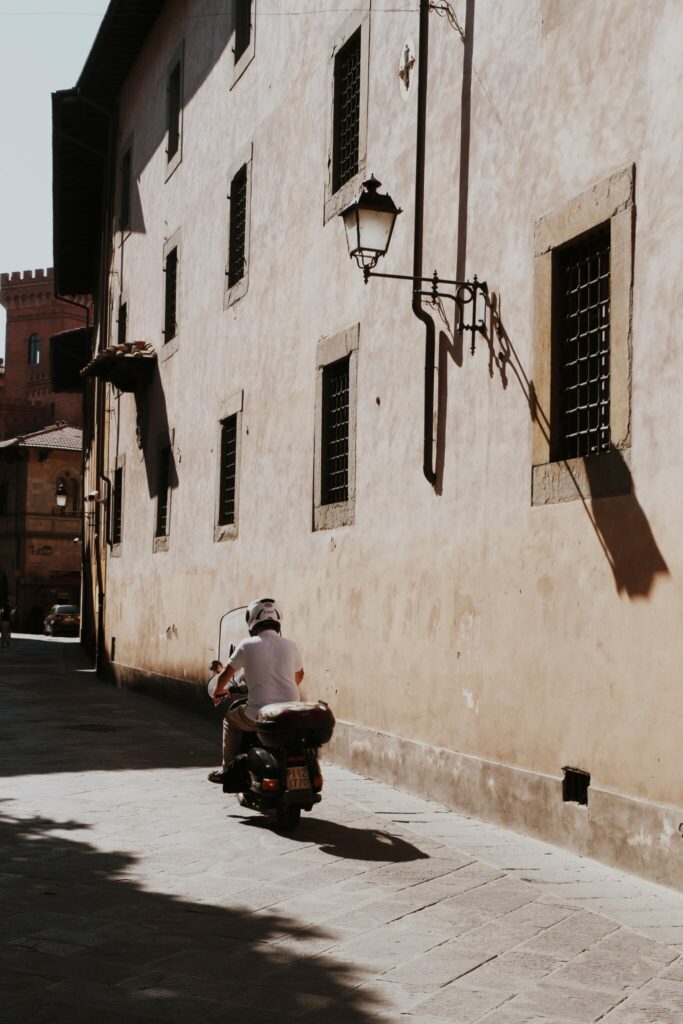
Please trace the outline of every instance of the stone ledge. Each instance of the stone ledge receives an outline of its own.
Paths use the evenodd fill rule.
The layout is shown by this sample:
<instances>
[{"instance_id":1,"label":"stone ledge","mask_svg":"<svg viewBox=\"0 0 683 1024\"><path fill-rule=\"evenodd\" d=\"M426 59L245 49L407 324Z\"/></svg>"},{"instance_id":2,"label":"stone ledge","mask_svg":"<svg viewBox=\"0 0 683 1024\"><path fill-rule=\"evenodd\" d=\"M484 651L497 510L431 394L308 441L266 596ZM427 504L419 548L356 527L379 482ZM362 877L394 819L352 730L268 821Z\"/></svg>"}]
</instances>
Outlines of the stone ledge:
<instances>
[{"instance_id":1,"label":"stone ledge","mask_svg":"<svg viewBox=\"0 0 683 1024\"><path fill-rule=\"evenodd\" d=\"M338 720L333 740L324 750L325 757L338 765L439 803L455 810L556 845L683 892L683 834L679 829L683 820L683 809L645 802L591 786L587 806L563 802L561 778L493 762Z\"/></svg>"}]
</instances>

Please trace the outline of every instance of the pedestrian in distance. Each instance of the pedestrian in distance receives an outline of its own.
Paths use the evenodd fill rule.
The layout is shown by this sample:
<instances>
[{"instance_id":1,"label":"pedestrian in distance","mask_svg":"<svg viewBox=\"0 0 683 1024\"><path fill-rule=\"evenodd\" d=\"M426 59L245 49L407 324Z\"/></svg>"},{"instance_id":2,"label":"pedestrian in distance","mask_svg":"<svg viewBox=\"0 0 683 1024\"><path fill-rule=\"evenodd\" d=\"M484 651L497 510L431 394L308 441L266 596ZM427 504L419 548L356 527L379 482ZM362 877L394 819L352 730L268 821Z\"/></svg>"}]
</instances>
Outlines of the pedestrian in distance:
<instances>
[{"instance_id":1,"label":"pedestrian in distance","mask_svg":"<svg viewBox=\"0 0 683 1024\"><path fill-rule=\"evenodd\" d=\"M0 611L0 647L9 647L11 635L11 620L12 610L10 605L6 602Z\"/></svg>"}]
</instances>

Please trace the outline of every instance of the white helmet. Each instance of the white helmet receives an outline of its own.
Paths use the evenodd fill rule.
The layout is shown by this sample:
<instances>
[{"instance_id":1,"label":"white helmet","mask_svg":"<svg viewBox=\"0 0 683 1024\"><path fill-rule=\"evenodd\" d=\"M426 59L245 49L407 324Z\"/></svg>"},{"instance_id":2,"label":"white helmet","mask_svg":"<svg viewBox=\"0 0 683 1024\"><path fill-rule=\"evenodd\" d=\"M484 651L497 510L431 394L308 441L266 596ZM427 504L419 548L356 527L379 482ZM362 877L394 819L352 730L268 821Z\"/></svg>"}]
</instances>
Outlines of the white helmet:
<instances>
[{"instance_id":1,"label":"white helmet","mask_svg":"<svg viewBox=\"0 0 683 1024\"><path fill-rule=\"evenodd\" d=\"M264 628L275 628L279 633L281 622L281 614L278 606L275 600L271 598L262 598L253 602L248 606L246 614L246 620L250 634L254 634L259 632Z\"/></svg>"}]
</instances>

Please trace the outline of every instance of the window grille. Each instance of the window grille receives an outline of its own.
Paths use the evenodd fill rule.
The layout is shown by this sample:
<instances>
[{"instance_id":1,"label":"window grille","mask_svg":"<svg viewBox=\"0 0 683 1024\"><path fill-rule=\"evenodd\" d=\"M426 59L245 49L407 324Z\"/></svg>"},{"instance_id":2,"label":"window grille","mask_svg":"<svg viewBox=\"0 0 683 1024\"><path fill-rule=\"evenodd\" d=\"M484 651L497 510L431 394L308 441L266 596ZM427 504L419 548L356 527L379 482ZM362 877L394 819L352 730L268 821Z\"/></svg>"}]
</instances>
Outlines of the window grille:
<instances>
[{"instance_id":1,"label":"window grille","mask_svg":"<svg viewBox=\"0 0 683 1024\"><path fill-rule=\"evenodd\" d=\"M28 343L28 363L32 365L38 365L40 362L40 337L35 333L30 335Z\"/></svg>"},{"instance_id":2,"label":"window grille","mask_svg":"<svg viewBox=\"0 0 683 1024\"><path fill-rule=\"evenodd\" d=\"M251 37L251 14L252 0L236 0L234 58L236 64L249 46Z\"/></svg>"},{"instance_id":3,"label":"window grille","mask_svg":"<svg viewBox=\"0 0 683 1024\"><path fill-rule=\"evenodd\" d=\"M167 161L171 160L179 150L180 138L181 85L181 65L179 61L173 68L168 79L168 128Z\"/></svg>"},{"instance_id":4,"label":"window grille","mask_svg":"<svg viewBox=\"0 0 683 1024\"><path fill-rule=\"evenodd\" d=\"M122 508L123 486L123 468L120 467L115 470L114 475L112 495L112 533L111 538L112 544L117 544L121 543L122 535Z\"/></svg>"},{"instance_id":5,"label":"window grille","mask_svg":"<svg viewBox=\"0 0 683 1024\"><path fill-rule=\"evenodd\" d=\"M555 251L556 323L554 352L555 438L555 457L559 460L596 455L610 450L610 226L606 224L577 241Z\"/></svg>"},{"instance_id":6,"label":"window grille","mask_svg":"<svg viewBox=\"0 0 683 1024\"><path fill-rule=\"evenodd\" d=\"M247 165L243 164L232 179L230 190L230 220L229 243L228 272L228 287L232 287L243 278L245 271L247 196Z\"/></svg>"},{"instance_id":7,"label":"window grille","mask_svg":"<svg viewBox=\"0 0 683 1024\"><path fill-rule=\"evenodd\" d=\"M235 524L236 491L237 447L237 415L233 414L223 421L221 425L220 480L219 509L218 521L220 525Z\"/></svg>"},{"instance_id":8,"label":"window grille","mask_svg":"<svg viewBox=\"0 0 683 1024\"><path fill-rule=\"evenodd\" d=\"M155 535L160 538L168 535L168 529L170 473L171 450L169 446L160 450L158 454L157 485L157 514Z\"/></svg>"},{"instance_id":9,"label":"window grille","mask_svg":"<svg viewBox=\"0 0 683 1024\"><path fill-rule=\"evenodd\" d=\"M177 286L178 252L176 247L171 250L166 257L165 268L166 279L165 284L165 303L164 330L165 342L170 341L177 333Z\"/></svg>"},{"instance_id":10,"label":"window grille","mask_svg":"<svg viewBox=\"0 0 683 1024\"><path fill-rule=\"evenodd\" d=\"M335 58L334 75L334 120L333 143L333 188L335 192L358 172L361 68L361 31L359 28L339 51Z\"/></svg>"},{"instance_id":11,"label":"window grille","mask_svg":"<svg viewBox=\"0 0 683 1024\"><path fill-rule=\"evenodd\" d=\"M125 343L127 339L127 302L121 302L119 306L119 311L117 329L117 342L120 346Z\"/></svg>"},{"instance_id":12,"label":"window grille","mask_svg":"<svg viewBox=\"0 0 683 1024\"><path fill-rule=\"evenodd\" d=\"M321 448L322 461L321 466L321 491L322 505L346 501L348 497L349 455L349 438L350 356L323 367L322 425Z\"/></svg>"},{"instance_id":13,"label":"window grille","mask_svg":"<svg viewBox=\"0 0 683 1024\"><path fill-rule=\"evenodd\" d=\"M131 150L127 149L123 157L121 168L120 199L120 229L125 231L130 225L131 176Z\"/></svg>"}]
</instances>

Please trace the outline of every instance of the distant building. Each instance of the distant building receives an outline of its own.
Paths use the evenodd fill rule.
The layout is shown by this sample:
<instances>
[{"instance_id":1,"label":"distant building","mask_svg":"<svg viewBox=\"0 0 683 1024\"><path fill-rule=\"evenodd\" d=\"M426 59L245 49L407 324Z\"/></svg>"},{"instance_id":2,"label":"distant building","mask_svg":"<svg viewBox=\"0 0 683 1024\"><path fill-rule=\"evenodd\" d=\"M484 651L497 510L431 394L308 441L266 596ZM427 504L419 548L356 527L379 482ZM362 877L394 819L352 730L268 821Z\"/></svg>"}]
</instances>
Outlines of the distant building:
<instances>
[{"instance_id":1,"label":"distant building","mask_svg":"<svg viewBox=\"0 0 683 1024\"><path fill-rule=\"evenodd\" d=\"M284 628L302 642L306 665L305 694L330 701L339 720L330 756L362 772L673 885L683 886L680 623L683 619L683 480L682 351L675 315L683 295L683 203L680 190L682 4L588 3L553 0L408 5L366 0L346 4L251 0L208 5L202 0L112 0L78 83L53 97L55 273L59 292L95 296L94 345L85 368L86 492L96 496L85 534L85 599L99 642L100 663L121 683L206 698L203 688L223 612L268 593L284 604ZM403 211L378 271L408 280L367 280L350 259L341 218L374 172ZM488 295L448 286L430 289L434 266L451 282L486 279Z\"/></svg>"},{"instance_id":2,"label":"distant building","mask_svg":"<svg viewBox=\"0 0 683 1024\"><path fill-rule=\"evenodd\" d=\"M0 602L7 599L16 609L16 627L21 630L39 632L46 611L56 602L79 603L80 597L82 489L81 482L82 431L62 423L56 423L41 430L0 442ZM66 503L62 509L57 503L57 493L65 495Z\"/></svg>"},{"instance_id":3,"label":"distant building","mask_svg":"<svg viewBox=\"0 0 683 1024\"><path fill-rule=\"evenodd\" d=\"M14 437L21 433L37 429L60 420L74 426L82 426L82 396L74 393L55 393L52 389L50 374L51 336L85 325L87 311L81 306L55 297L53 269L49 268L1 274L0 279L0 303L7 312L5 351L4 387L0 388L0 439Z\"/></svg>"}]
</instances>

